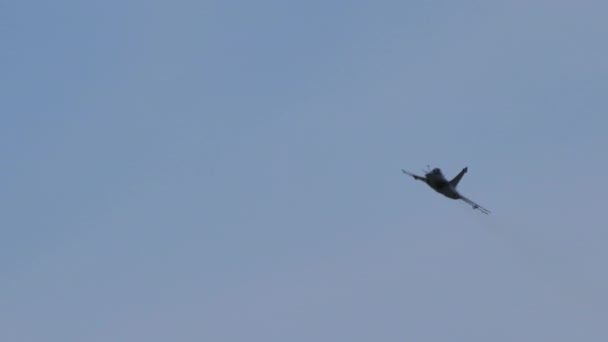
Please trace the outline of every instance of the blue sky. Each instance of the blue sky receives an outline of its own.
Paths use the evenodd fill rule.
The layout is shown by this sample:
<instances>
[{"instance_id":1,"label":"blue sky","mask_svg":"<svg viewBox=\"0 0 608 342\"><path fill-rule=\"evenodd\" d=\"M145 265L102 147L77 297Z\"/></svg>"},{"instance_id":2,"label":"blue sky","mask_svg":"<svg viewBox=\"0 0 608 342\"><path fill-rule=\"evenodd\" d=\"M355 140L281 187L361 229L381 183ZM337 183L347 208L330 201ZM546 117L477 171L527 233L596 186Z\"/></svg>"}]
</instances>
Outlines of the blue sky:
<instances>
[{"instance_id":1,"label":"blue sky","mask_svg":"<svg viewBox=\"0 0 608 342\"><path fill-rule=\"evenodd\" d=\"M606 209L608 50L607 4L600 1L427 1L304 1L124 1L92 3L72 1L15 1L2 4L2 61L0 147L2 162L0 253L0 338L4 341L446 341L607 341L608 298ZM441 168L449 178L466 166L470 168L459 187L464 194L493 212L487 217L460 202L445 198L400 173L401 168L417 172L428 164Z\"/></svg>"}]
</instances>

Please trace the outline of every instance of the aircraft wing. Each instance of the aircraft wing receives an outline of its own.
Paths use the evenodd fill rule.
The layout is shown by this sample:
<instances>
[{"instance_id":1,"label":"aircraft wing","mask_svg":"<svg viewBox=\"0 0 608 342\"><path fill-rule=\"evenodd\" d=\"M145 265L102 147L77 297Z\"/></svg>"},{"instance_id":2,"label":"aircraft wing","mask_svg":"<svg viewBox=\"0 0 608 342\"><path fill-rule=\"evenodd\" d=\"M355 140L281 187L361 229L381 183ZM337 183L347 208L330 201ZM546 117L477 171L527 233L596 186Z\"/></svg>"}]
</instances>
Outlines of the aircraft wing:
<instances>
[{"instance_id":1,"label":"aircraft wing","mask_svg":"<svg viewBox=\"0 0 608 342\"><path fill-rule=\"evenodd\" d=\"M424 177L419 176L409 172L402 169L402 171L403 173L412 177L417 180L424 181L426 181L426 178Z\"/></svg>"},{"instance_id":2,"label":"aircraft wing","mask_svg":"<svg viewBox=\"0 0 608 342\"><path fill-rule=\"evenodd\" d=\"M478 209L486 215L490 213L490 211L476 203L461 195L461 199L473 207L473 209Z\"/></svg>"}]
</instances>

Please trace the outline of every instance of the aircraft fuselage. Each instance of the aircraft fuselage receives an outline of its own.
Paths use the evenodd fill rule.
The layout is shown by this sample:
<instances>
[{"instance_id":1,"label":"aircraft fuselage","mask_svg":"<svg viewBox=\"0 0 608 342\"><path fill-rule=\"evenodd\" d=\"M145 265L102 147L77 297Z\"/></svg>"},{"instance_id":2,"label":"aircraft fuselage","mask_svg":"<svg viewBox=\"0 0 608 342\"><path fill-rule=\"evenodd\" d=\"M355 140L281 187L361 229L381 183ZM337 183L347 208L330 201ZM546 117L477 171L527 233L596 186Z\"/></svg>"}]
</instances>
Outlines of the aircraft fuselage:
<instances>
[{"instance_id":1,"label":"aircraft fuselage","mask_svg":"<svg viewBox=\"0 0 608 342\"><path fill-rule=\"evenodd\" d=\"M449 198L454 199L460 199L461 197L454 187L447 181L439 169L434 169L434 170L426 174L426 183L433 189L437 192Z\"/></svg>"}]
</instances>

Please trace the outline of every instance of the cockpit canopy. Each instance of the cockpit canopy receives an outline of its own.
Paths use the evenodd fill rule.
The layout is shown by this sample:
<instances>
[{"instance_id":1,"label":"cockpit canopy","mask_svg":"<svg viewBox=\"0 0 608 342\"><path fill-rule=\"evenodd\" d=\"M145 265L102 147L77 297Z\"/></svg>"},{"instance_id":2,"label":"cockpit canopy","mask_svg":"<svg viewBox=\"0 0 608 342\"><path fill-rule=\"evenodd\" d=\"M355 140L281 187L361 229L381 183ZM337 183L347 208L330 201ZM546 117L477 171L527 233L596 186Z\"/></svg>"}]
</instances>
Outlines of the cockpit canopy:
<instances>
[{"instance_id":1,"label":"cockpit canopy","mask_svg":"<svg viewBox=\"0 0 608 342\"><path fill-rule=\"evenodd\" d=\"M441 172L442 171L438 168L434 168L432 171L432 173L436 174L440 174Z\"/></svg>"}]
</instances>

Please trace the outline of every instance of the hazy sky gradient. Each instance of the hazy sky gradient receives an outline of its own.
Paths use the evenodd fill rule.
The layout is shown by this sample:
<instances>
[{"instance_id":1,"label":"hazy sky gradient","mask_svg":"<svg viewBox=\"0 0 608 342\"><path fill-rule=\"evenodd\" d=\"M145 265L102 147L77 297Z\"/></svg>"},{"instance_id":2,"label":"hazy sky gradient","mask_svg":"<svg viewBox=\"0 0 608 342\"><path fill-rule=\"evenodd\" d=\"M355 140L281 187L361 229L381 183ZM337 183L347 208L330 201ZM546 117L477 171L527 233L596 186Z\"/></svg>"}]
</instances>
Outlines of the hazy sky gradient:
<instances>
[{"instance_id":1,"label":"hazy sky gradient","mask_svg":"<svg viewBox=\"0 0 608 342\"><path fill-rule=\"evenodd\" d=\"M607 209L608 139L608 4L604 1L179 1L116 1L92 2L60 1L9 1L0 6L2 49L0 152L2 159L0 195L0 341L119 341L354 341L608 341ZM488 217L461 202L447 199L400 173L401 168L420 173L427 164L441 168L449 178L468 165L469 171L459 186L464 195L493 211Z\"/></svg>"}]
</instances>

